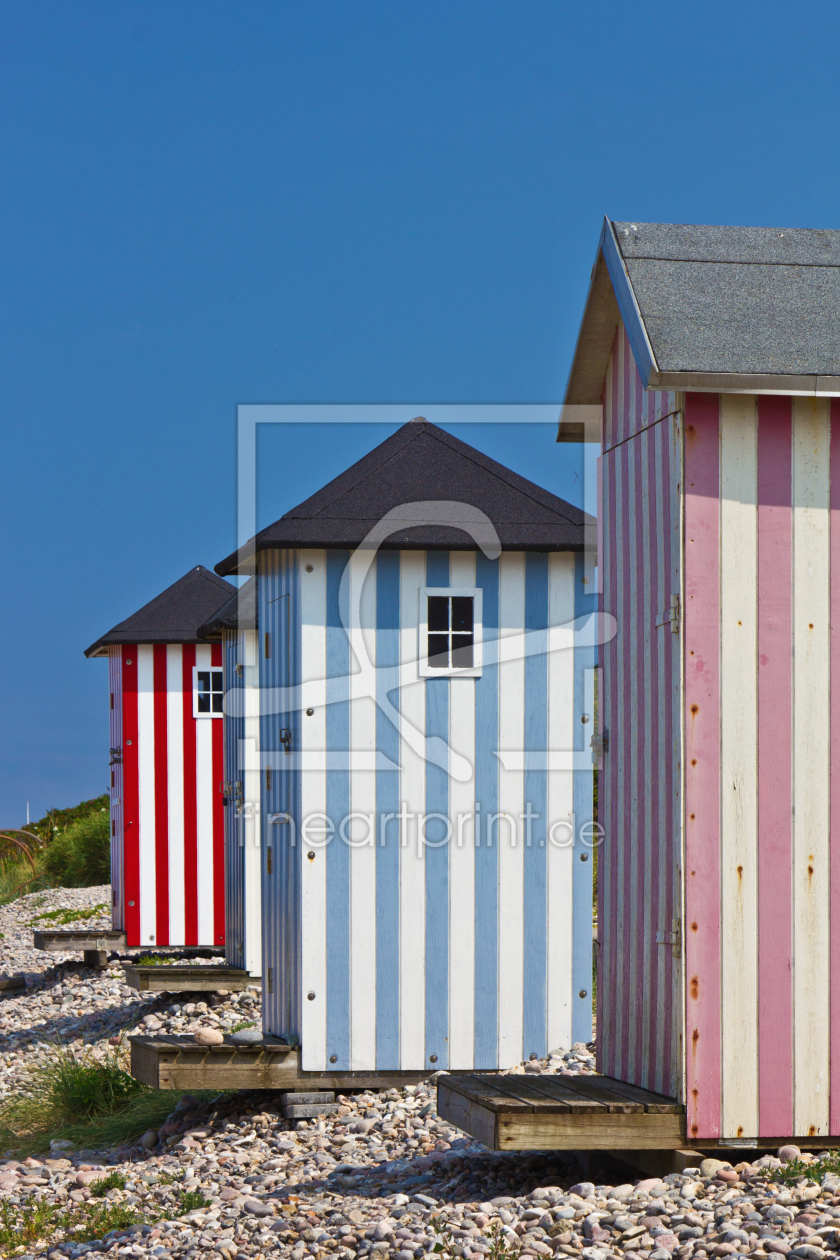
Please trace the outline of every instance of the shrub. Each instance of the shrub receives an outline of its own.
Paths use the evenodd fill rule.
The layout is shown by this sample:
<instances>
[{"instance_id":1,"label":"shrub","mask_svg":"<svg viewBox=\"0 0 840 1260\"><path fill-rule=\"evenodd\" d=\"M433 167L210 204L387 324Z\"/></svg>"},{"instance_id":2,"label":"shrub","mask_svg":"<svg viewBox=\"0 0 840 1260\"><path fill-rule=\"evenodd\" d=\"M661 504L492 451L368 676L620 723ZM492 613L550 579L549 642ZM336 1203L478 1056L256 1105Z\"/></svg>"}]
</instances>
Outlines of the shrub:
<instances>
[{"instance_id":1,"label":"shrub","mask_svg":"<svg viewBox=\"0 0 840 1260\"><path fill-rule=\"evenodd\" d=\"M66 887L86 887L110 882L110 821L108 810L97 810L71 823L67 830L55 836L44 851L43 863L45 872L56 884Z\"/></svg>"}]
</instances>

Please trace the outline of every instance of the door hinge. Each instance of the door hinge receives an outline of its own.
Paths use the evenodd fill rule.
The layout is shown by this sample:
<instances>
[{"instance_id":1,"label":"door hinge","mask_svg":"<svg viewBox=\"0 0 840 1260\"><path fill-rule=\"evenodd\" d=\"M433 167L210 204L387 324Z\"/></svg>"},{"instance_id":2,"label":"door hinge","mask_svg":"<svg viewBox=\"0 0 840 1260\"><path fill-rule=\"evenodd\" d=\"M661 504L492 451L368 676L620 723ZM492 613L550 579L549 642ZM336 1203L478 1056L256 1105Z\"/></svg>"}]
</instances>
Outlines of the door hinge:
<instances>
[{"instance_id":1,"label":"door hinge","mask_svg":"<svg viewBox=\"0 0 840 1260\"><path fill-rule=\"evenodd\" d=\"M288 728L281 728L279 736L280 742L283 745L286 755L290 755L291 749L292 731Z\"/></svg>"},{"instance_id":2,"label":"door hinge","mask_svg":"<svg viewBox=\"0 0 840 1260\"><path fill-rule=\"evenodd\" d=\"M592 759L594 765L598 766L602 759L609 749L609 734L607 729L594 733L590 741L590 745L593 755Z\"/></svg>"},{"instance_id":3,"label":"door hinge","mask_svg":"<svg viewBox=\"0 0 840 1260\"><path fill-rule=\"evenodd\" d=\"M656 944L671 945L673 957L678 958L681 956L681 923L679 919L672 919L672 927L670 931L657 931L655 938Z\"/></svg>"},{"instance_id":4,"label":"door hinge","mask_svg":"<svg viewBox=\"0 0 840 1260\"><path fill-rule=\"evenodd\" d=\"M657 627L670 624L671 632L678 635L680 628L680 617L681 611L679 594L672 596L669 608L657 614L655 624Z\"/></svg>"},{"instance_id":5,"label":"door hinge","mask_svg":"<svg viewBox=\"0 0 840 1260\"><path fill-rule=\"evenodd\" d=\"M272 848L268 846L266 851L267 855L267 874L273 874L272 857Z\"/></svg>"},{"instance_id":6,"label":"door hinge","mask_svg":"<svg viewBox=\"0 0 840 1260\"><path fill-rule=\"evenodd\" d=\"M273 992L273 968L269 966L267 974L267 982L268 992L271 993Z\"/></svg>"}]
</instances>

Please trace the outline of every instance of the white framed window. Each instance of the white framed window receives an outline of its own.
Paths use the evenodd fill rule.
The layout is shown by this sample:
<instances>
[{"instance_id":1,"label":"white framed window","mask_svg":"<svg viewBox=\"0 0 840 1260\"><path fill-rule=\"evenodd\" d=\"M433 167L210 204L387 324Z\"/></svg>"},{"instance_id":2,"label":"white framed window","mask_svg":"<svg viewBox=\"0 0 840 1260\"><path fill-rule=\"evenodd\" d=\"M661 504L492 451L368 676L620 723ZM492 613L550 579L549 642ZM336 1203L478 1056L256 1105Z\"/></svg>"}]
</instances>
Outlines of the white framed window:
<instances>
[{"instance_id":1,"label":"white framed window","mask_svg":"<svg viewBox=\"0 0 840 1260\"><path fill-rule=\"evenodd\" d=\"M423 587L420 591L418 659L418 669L420 677L480 677L482 670L482 592L480 588L436 587Z\"/></svg>"},{"instance_id":2,"label":"white framed window","mask_svg":"<svg viewBox=\"0 0 840 1260\"><path fill-rule=\"evenodd\" d=\"M224 685L222 668L213 668L198 666L193 668L193 717L198 718L223 718Z\"/></svg>"}]
</instances>

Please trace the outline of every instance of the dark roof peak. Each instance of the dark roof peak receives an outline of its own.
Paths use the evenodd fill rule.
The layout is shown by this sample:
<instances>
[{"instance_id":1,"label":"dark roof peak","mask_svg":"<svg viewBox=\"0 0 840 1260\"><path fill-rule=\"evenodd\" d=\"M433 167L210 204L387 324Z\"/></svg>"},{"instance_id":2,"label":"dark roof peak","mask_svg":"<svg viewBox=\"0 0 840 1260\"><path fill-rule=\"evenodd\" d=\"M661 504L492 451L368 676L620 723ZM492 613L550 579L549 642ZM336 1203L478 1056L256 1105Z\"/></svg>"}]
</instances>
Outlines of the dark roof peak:
<instances>
[{"instance_id":1,"label":"dark roof peak","mask_svg":"<svg viewBox=\"0 0 840 1260\"><path fill-rule=\"evenodd\" d=\"M203 566L197 565L127 619L119 623L86 650L85 655L89 657L107 654L107 647L113 644L136 643L189 643L200 642L198 630L235 592L236 588Z\"/></svg>"},{"instance_id":2,"label":"dark roof peak","mask_svg":"<svg viewBox=\"0 0 840 1260\"><path fill-rule=\"evenodd\" d=\"M254 572L254 551L272 548L352 548L359 545L379 521L399 507L416 503L441 503L440 521L434 524L419 523L402 527L381 544L386 549L475 549L476 543L458 522L462 504L481 510L495 526L503 550L583 550L584 512L487 456L420 416L408 423L309 498L262 531L238 553L233 553L215 567L219 574Z\"/></svg>"}]
</instances>

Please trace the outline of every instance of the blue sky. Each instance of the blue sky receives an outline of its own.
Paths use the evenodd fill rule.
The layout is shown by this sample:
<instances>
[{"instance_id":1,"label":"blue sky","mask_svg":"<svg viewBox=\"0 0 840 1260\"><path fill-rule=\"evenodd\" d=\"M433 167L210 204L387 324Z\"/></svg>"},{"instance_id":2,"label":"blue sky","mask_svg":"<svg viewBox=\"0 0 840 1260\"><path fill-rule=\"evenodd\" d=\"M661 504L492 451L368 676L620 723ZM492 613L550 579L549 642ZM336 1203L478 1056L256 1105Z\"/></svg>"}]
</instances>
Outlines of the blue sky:
<instances>
[{"instance_id":1,"label":"blue sky","mask_svg":"<svg viewBox=\"0 0 840 1260\"><path fill-rule=\"evenodd\" d=\"M81 655L88 643L198 562L212 565L234 547L235 408L245 402L551 402L561 398L602 218L838 227L838 125L832 51L837 45L838 10L826 4L571 4L555 0L422 0L197 2L7 0L0 10L0 431L2 438L0 517L6 562L0 697L0 822L19 824L29 798L34 815L103 790L107 780L107 670ZM267 521L299 501L386 434L366 428L313 434L302 427L264 442L259 509ZM554 447L547 429L470 432L468 439L561 494L570 486L569 448Z\"/></svg>"}]
</instances>

